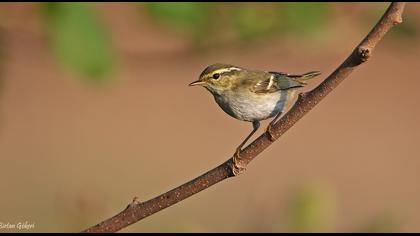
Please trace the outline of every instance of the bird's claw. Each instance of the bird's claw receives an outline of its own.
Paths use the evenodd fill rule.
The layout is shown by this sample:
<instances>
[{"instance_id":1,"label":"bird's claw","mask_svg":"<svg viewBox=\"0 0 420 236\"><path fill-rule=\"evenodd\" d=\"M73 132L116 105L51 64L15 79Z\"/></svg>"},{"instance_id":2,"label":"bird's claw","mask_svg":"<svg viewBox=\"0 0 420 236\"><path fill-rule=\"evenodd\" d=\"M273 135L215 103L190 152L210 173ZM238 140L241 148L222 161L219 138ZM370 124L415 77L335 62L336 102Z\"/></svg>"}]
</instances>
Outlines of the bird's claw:
<instances>
[{"instance_id":1,"label":"bird's claw","mask_svg":"<svg viewBox=\"0 0 420 236\"><path fill-rule=\"evenodd\" d=\"M232 171L235 177L236 176L240 174L245 171L246 167L242 162L240 157L240 153L241 149L239 148L238 148L233 156L232 161Z\"/></svg>"},{"instance_id":2,"label":"bird's claw","mask_svg":"<svg viewBox=\"0 0 420 236\"><path fill-rule=\"evenodd\" d=\"M272 124L269 124L266 130L266 132L268 139L272 142L274 142L276 139L273 134L272 128Z\"/></svg>"}]
</instances>

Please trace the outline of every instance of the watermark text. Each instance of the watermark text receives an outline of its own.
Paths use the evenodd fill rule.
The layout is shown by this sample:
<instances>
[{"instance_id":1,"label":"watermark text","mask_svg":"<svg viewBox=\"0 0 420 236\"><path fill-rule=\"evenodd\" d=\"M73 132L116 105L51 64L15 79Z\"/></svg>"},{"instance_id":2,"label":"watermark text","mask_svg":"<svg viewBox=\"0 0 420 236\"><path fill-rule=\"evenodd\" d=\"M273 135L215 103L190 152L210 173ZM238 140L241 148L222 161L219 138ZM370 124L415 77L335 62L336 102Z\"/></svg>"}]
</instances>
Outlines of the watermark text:
<instances>
[{"instance_id":1,"label":"watermark text","mask_svg":"<svg viewBox=\"0 0 420 236\"><path fill-rule=\"evenodd\" d=\"M12 222L14 223L8 222L4 222L0 221L0 230L30 230L35 228L35 224L36 223L27 221L17 222Z\"/></svg>"}]
</instances>

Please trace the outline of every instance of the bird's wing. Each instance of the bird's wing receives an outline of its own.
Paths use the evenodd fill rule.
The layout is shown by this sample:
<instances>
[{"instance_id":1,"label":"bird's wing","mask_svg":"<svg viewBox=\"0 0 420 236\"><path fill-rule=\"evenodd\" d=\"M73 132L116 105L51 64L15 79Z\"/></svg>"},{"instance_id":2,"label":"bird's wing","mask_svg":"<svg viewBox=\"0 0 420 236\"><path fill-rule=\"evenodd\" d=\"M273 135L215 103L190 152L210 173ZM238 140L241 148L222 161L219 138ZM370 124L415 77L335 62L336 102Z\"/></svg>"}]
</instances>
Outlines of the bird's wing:
<instances>
[{"instance_id":1,"label":"bird's wing","mask_svg":"<svg viewBox=\"0 0 420 236\"><path fill-rule=\"evenodd\" d=\"M301 87L305 85L305 83L300 81L296 80L297 75L290 75L285 73L277 72L267 72L269 73L264 73L264 76L259 76L259 79L255 80L254 81L255 84L251 87L251 91L257 93L270 93L275 92L279 90L286 90L292 88Z\"/></svg>"}]
</instances>

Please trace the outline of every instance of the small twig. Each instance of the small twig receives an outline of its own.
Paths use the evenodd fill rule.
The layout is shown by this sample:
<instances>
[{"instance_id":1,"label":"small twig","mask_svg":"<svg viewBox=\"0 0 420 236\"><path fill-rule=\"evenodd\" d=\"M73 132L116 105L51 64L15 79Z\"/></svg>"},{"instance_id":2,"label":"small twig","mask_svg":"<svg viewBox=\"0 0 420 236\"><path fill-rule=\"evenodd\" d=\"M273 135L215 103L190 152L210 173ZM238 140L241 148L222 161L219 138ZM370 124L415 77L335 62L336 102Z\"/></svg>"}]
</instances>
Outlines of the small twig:
<instances>
[{"instance_id":1,"label":"small twig","mask_svg":"<svg viewBox=\"0 0 420 236\"><path fill-rule=\"evenodd\" d=\"M356 67L365 62L372 56L373 49L388 31L391 28L395 25L402 22L402 13L404 9L405 3L398 3L394 2L389 7L380 20L363 40L353 51L349 57L329 76L318 86L313 90L304 94L300 94L297 101L287 114L278 121L273 127L274 138L277 139L296 123L301 118L324 98L330 92L340 84ZM84 231L85 232L115 232L187 198L223 180L234 176L232 168L232 162L230 158L224 163L202 175L170 191L145 202L138 202L136 198L125 210L111 218L104 221ZM264 133L250 144L240 154L241 160L246 166L250 162L273 142Z\"/></svg>"}]
</instances>

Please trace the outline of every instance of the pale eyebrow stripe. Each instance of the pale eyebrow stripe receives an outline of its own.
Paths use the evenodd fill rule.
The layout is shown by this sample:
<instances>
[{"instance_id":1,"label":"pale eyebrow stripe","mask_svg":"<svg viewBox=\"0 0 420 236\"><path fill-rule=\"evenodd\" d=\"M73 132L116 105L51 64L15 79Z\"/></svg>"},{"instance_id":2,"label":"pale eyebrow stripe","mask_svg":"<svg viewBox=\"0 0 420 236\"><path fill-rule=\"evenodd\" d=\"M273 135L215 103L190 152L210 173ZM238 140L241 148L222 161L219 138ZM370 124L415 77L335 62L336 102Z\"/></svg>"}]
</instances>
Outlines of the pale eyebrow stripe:
<instances>
[{"instance_id":1,"label":"pale eyebrow stripe","mask_svg":"<svg viewBox=\"0 0 420 236\"><path fill-rule=\"evenodd\" d=\"M269 90L273 84L274 80L274 75L271 75L269 81L269 83L266 89Z\"/></svg>"},{"instance_id":2,"label":"pale eyebrow stripe","mask_svg":"<svg viewBox=\"0 0 420 236\"><path fill-rule=\"evenodd\" d=\"M242 69L235 67L231 67L229 68L224 68L217 70L214 71L213 74L217 73L220 74L232 71L239 71Z\"/></svg>"}]
</instances>

